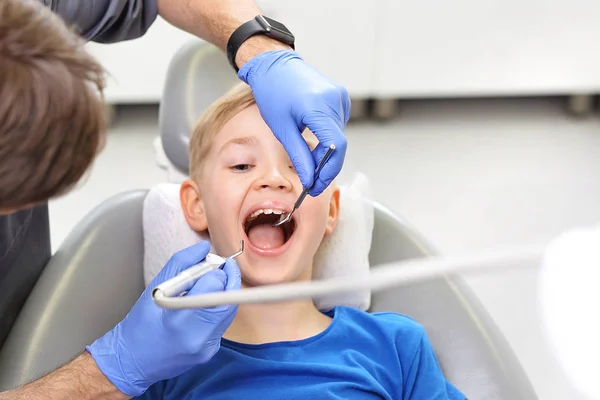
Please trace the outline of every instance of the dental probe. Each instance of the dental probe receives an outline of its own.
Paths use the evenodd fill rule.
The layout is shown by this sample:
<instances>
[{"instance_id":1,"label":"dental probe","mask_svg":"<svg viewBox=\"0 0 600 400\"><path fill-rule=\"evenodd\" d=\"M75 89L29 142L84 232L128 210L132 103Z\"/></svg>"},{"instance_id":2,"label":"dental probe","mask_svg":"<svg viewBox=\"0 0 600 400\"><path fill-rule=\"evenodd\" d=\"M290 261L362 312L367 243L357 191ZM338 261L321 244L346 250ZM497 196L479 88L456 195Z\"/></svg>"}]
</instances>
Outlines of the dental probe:
<instances>
[{"instance_id":1,"label":"dental probe","mask_svg":"<svg viewBox=\"0 0 600 400\"><path fill-rule=\"evenodd\" d=\"M308 187L304 189L294 205L290 213L288 213L286 217L281 219L280 221L272 225L272 227L277 227L282 225L290 221L293 213L298 209L311 189L313 188L319 176L322 169L328 160L335 149L335 144L331 144L328 149L324 156L320 162L316 170L315 170L313 183Z\"/></svg>"},{"instance_id":2,"label":"dental probe","mask_svg":"<svg viewBox=\"0 0 600 400\"><path fill-rule=\"evenodd\" d=\"M154 298L164 296L168 297L177 296L182 296L187 293L199 278L211 271L222 267L225 263L226 259L215 254L209 253L203 261L183 271L173 278L162 283L153 290L152 295ZM240 251L227 258L235 258L242 254L244 250L244 243L243 239L240 243Z\"/></svg>"},{"instance_id":3,"label":"dental probe","mask_svg":"<svg viewBox=\"0 0 600 400\"><path fill-rule=\"evenodd\" d=\"M169 298L158 292L154 298L157 305L164 308L173 309L183 309L208 308L223 305L278 302L313 298L327 295L366 290L377 291L405 284L461 272L480 272L488 270L500 270L504 271L509 268L529 268L533 265L538 266L542 258L543 248L523 249L507 252L489 252L473 256L453 257L433 257L389 263L374 268L367 277L352 277L271 285L225 292L216 292L199 295L174 298Z\"/></svg>"}]
</instances>

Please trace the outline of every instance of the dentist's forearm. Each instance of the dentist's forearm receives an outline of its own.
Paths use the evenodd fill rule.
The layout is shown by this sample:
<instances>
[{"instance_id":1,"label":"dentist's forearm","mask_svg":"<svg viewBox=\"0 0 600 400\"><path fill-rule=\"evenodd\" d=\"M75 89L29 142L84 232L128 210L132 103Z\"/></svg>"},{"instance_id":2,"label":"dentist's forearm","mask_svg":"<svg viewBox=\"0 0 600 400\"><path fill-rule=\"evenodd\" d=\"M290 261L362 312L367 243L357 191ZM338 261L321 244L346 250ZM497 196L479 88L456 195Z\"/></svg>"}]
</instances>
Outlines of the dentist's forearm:
<instances>
[{"instance_id":1,"label":"dentist's forearm","mask_svg":"<svg viewBox=\"0 0 600 400\"><path fill-rule=\"evenodd\" d=\"M24 399L31 400L126 400L132 398L120 392L100 371L91 355L86 352L68 364L45 376L20 388L6 392L0 393L0 400L20 400Z\"/></svg>"},{"instance_id":2,"label":"dentist's forearm","mask_svg":"<svg viewBox=\"0 0 600 400\"><path fill-rule=\"evenodd\" d=\"M255 0L157 0L159 13L162 17L170 23L217 46L224 52L230 36L239 26L262 12ZM255 36L243 43L236 55L236 64L240 67L256 55L269 50L289 49L291 48L275 40L262 36Z\"/></svg>"}]
</instances>

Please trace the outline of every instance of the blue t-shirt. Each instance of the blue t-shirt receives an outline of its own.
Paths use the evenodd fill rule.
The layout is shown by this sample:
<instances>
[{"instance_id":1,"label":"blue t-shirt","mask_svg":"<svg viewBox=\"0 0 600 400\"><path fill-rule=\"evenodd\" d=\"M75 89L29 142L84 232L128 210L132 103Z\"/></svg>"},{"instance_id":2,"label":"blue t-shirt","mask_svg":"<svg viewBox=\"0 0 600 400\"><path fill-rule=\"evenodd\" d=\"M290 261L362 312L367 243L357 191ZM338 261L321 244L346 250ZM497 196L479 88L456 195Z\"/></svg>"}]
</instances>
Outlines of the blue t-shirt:
<instances>
[{"instance_id":1,"label":"blue t-shirt","mask_svg":"<svg viewBox=\"0 0 600 400\"><path fill-rule=\"evenodd\" d=\"M138 399L194 400L219 399L262 399L269 400L286 399L369 399L464 400L465 396L445 379L422 326L408 317L393 313L369 313L347 307L337 307L326 314L334 318L326 330L315 336L303 340L252 345L238 343L223 339L221 348L208 363L197 366L176 378L157 383Z\"/></svg>"}]
</instances>

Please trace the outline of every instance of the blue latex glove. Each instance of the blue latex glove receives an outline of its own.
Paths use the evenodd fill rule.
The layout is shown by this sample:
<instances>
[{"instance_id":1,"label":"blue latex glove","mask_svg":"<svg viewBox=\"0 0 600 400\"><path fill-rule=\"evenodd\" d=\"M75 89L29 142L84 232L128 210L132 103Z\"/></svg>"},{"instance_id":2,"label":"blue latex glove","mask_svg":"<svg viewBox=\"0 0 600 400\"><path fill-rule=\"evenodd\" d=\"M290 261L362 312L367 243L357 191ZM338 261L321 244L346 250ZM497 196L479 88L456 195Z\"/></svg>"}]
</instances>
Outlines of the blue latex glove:
<instances>
[{"instance_id":1,"label":"blue latex glove","mask_svg":"<svg viewBox=\"0 0 600 400\"><path fill-rule=\"evenodd\" d=\"M171 310L163 309L155 305L151 295L153 288L204 259L210 250L210 244L204 241L177 253L172 257L156 278L151 282L127 316L115 328L86 348L92 355L101 371L120 391L129 396L139 396L156 382L178 376L197 365L209 361L219 349L222 336L233 320L237 310L237 305L193 310ZM241 289L241 274L237 263L232 259L228 259L222 271L218 269L210 272L197 281L188 294L195 295L210 292L236 290Z\"/></svg>"},{"instance_id":2,"label":"blue latex glove","mask_svg":"<svg viewBox=\"0 0 600 400\"><path fill-rule=\"evenodd\" d=\"M303 60L296 52L285 50L262 52L243 65L237 76L251 87L259 109L263 118L288 153L302 183L305 188L313 183L315 170L330 145L334 144L336 149L322 170L310 192L310 196L316 196L323 192L341 170L344 162L347 144L343 131L351 115L351 105L347 90L333 82ZM320 144L312 153L301 135L305 128L309 128L319 140Z\"/></svg>"}]
</instances>

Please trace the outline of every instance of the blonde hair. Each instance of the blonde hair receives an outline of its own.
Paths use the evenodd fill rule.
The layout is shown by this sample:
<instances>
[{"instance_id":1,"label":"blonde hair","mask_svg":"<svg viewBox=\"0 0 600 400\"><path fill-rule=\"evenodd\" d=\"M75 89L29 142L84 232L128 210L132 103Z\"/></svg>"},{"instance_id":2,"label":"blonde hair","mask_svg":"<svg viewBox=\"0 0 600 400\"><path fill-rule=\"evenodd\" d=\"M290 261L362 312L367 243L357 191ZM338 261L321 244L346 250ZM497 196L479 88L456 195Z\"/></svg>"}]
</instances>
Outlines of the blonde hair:
<instances>
[{"instance_id":1,"label":"blonde hair","mask_svg":"<svg viewBox=\"0 0 600 400\"><path fill-rule=\"evenodd\" d=\"M240 112L255 103L255 99L249 86L243 83L237 85L227 93L212 104L202 114L195 126L190 141L190 162L189 169L191 178L197 182L201 171L201 166L208 153L216 135L224 126L231 119Z\"/></svg>"},{"instance_id":2,"label":"blonde hair","mask_svg":"<svg viewBox=\"0 0 600 400\"><path fill-rule=\"evenodd\" d=\"M202 169L202 165L211 148L211 145L219 131L221 131L225 124L240 112L257 103L249 86L243 83L237 85L223 96L209 106L203 113L197 122L193 130L189 145L190 151L189 170L190 176L194 181L199 182ZM318 140L309 129L305 129L303 135L311 150L317 146Z\"/></svg>"}]
</instances>

